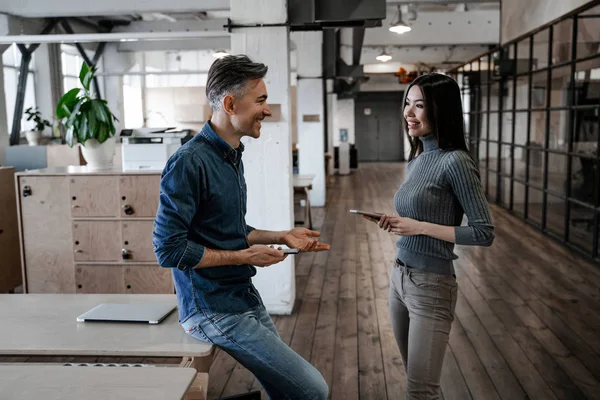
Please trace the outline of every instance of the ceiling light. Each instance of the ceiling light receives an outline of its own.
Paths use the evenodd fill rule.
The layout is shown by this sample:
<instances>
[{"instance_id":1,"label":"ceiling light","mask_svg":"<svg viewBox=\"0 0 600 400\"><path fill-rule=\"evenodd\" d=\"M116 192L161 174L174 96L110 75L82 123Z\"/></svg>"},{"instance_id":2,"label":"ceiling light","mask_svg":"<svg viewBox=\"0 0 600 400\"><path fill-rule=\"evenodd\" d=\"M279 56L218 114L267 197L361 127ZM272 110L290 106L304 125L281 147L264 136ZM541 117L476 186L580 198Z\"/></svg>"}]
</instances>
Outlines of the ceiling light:
<instances>
[{"instance_id":1,"label":"ceiling light","mask_svg":"<svg viewBox=\"0 0 600 400\"><path fill-rule=\"evenodd\" d=\"M376 58L378 61L385 62L390 61L392 58L392 56L385 52L385 50L376 57Z\"/></svg>"},{"instance_id":2,"label":"ceiling light","mask_svg":"<svg viewBox=\"0 0 600 400\"><path fill-rule=\"evenodd\" d=\"M218 50L214 52L213 55L214 58L221 58L226 56L230 54L225 51L226 50Z\"/></svg>"},{"instance_id":3,"label":"ceiling light","mask_svg":"<svg viewBox=\"0 0 600 400\"><path fill-rule=\"evenodd\" d=\"M412 28L404 22L402 16L402 12L399 5L398 5L398 9L395 17L393 20L391 25L389 29L390 31L395 33L402 34L411 31Z\"/></svg>"}]
</instances>

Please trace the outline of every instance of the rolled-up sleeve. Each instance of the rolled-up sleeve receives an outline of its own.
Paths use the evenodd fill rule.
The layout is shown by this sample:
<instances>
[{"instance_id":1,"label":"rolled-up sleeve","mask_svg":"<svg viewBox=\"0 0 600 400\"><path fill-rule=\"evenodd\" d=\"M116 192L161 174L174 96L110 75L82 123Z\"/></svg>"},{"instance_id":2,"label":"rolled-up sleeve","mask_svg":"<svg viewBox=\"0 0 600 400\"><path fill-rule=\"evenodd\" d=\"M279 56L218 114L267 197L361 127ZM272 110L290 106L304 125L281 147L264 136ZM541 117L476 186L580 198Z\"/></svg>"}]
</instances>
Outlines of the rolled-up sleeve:
<instances>
[{"instance_id":1,"label":"rolled-up sleeve","mask_svg":"<svg viewBox=\"0 0 600 400\"><path fill-rule=\"evenodd\" d=\"M495 237L494 228L487 201L482 187L479 173L475 162L465 151L453 151L448 157L447 172L451 186L455 195L459 201L468 219L468 226L459 226L455 227L455 235L456 243L460 245L483 246L490 246L493 242Z\"/></svg>"},{"instance_id":2,"label":"rolled-up sleeve","mask_svg":"<svg viewBox=\"0 0 600 400\"><path fill-rule=\"evenodd\" d=\"M159 206L154 224L153 239L153 244L155 255L160 266L167 268L176 268L183 270L196 267L203 258L205 251L204 246L189 239L188 235L191 222L197 210L202 190L201 179L202 166L200 160L190 152L182 151L174 155L168 162L163 171L160 186Z\"/></svg>"}]
</instances>

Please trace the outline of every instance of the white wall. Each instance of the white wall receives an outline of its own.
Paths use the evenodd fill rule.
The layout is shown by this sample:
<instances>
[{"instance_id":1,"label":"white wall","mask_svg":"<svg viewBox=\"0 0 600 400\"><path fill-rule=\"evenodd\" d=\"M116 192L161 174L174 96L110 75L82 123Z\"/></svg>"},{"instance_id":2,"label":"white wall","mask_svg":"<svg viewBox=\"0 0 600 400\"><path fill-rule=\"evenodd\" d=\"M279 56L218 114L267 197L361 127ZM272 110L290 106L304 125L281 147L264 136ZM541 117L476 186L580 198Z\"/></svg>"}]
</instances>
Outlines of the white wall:
<instances>
[{"instance_id":1,"label":"white wall","mask_svg":"<svg viewBox=\"0 0 600 400\"><path fill-rule=\"evenodd\" d=\"M505 43L529 32L558 18L588 3L590 0L502 0L502 17L501 42Z\"/></svg>"},{"instance_id":2,"label":"white wall","mask_svg":"<svg viewBox=\"0 0 600 400\"><path fill-rule=\"evenodd\" d=\"M297 81L296 100L297 109L295 122L298 126L298 155L299 173L304 174L311 174L315 176L310 193L311 205L317 207L325 206L326 196L326 187L324 157L325 150L324 141L324 124L323 83L320 77L322 66L322 32L298 32L294 38L297 48L298 61L297 72L303 78ZM305 121L305 116L317 116L319 120L312 119Z\"/></svg>"},{"instance_id":3,"label":"white wall","mask_svg":"<svg viewBox=\"0 0 600 400\"><path fill-rule=\"evenodd\" d=\"M392 74L369 74L369 79L366 83L361 84L360 89L361 92L386 91L386 92L391 91L395 92L404 91L408 85L399 83L398 77Z\"/></svg>"}]
</instances>

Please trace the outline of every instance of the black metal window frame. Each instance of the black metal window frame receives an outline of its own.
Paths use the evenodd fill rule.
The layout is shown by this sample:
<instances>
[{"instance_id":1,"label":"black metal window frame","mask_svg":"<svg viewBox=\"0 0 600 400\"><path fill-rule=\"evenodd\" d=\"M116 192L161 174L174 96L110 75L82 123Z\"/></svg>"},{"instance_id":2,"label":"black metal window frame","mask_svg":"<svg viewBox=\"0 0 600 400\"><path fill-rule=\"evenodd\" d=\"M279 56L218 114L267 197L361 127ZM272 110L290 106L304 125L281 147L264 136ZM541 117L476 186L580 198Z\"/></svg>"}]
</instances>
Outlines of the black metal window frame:
<instances>
[{"instance_id":1,"label":"black metal window frame","mask_svg":"<svg viewBox=\"0 0 600 400\"><path fill-rule=\"evenodd\" d=\"M467 141L474 156L478 160L485 191L488 199L569 248L599 264L600 180L600 99L580 99L579 94L588 90L578 87L578 67L588 63L595 64L593 68L600 68L600 48L593 54L579 54L577 45L581 21L597 21L600 30L600 0L597 0L531 32L493 49L462 65L447 72L460 83L464 103L469 101L465 111ZM591 187L585 198L573 189L574 159L593 167L586 169ZM595 154L583 154L573 147L585 121L591 124L592 140L596 142ZM570 28L570 42L566 60L554 60L554 40L559 28ZM567 160L563 186L560 190L550 186L551 158ZM568 131L562 131L567 142L556 148L552 147L552 118L557 116ZM544 130L541 146L532 141L532 116L543 115L543 125L535 131ZM543 106L534 103L534 92L540 91L533 81L545 81ZM530 206L533 195L541 195L541 215L536 215ZM522 143L517 143L517 118L526 115L526 130L519 132ZM551 218L558 208L553 206L558 200L564 202L562 222ZM516 173L516 151L523 153L524 175ZM547 40L547 54L536 54L536 39ZM554 105L553 92L566 93L559 106ZM559 81L567 77L568 82L562 81L564 87L554 90L553 73ZM526 99L518 96L518 82L527 87ZM520 198L515 197L515 184L524 190ZM547 65L538 66L537 59L547 56ZM581 210L586 217L574 217L574 209ZM523 201L522 210L516 210L515 200ZM517 98L526 101L526 107L518 105ZM577 227L581 222L585 226L584 233ZM534 157L541 166L532 166ZM497 151L489 153L495 145ZM527 53L526 59L519 53ZM577 240L573 232L574 228L577 233ZM590 82L584 80L583 87ZM511 123L505 122L509 116Z\"/></svg>"}]
</instances>

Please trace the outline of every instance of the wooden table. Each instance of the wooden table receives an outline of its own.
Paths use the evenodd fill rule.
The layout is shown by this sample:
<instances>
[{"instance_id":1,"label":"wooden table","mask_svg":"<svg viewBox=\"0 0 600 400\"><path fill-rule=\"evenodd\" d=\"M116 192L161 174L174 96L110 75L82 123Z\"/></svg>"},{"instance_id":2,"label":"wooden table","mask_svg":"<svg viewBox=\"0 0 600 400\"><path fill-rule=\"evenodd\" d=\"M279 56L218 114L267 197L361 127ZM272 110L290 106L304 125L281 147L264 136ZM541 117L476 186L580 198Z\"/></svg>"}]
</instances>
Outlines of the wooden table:
<instances>
[{"instance_id":1,"label":"wooden table","mask_svg":"<svg viewBox=\"0 0 600 400\"><path fill-rule=\"evenodd\" d=\"M178 400L183 399L196 375L196 371L191 368L102 368L92 367L86 368L33 365L4 366L0 365L0 399L7 400L52 400L75 399L100 400Z\"/></svg>"},{"instance_id":2,"label":"wooden table","mask_svg":"<svg viewBox=\"0 0 600 400\"><path fill-rule=\"evenodd\" d=\"M310 196L309 191L312 190L312 183L315 176L314 174L293 174L293 186L295 194L300 194L304 198L305 202L305 217L304 221L295 221L296 224L302 224L307 225L308 229L312 229L312 218L310 200Z\"/></svg>"},{"instance_id":3,"label":"wooden table","mask_svg":"<svg viewBox=\"0 0 600 400\"><path fill-rule=\"evenodd\" d=\"M111 295L89 294L0 294L0 362L41 362L59 364L71 363L75 365L86 362L94 363L123 364L139 363L151 365L193 367L198 373L197 381L205 380L214 356L214 346L197 340L186 334L178 321L177 309L158 325L131 323L96 323L76 322L77 317L100 303L169 302L176 304L176 295L141 295L121 294ZM206 385L202 385L202 392L206 397Z\"/></svg>"}]
</instances>

